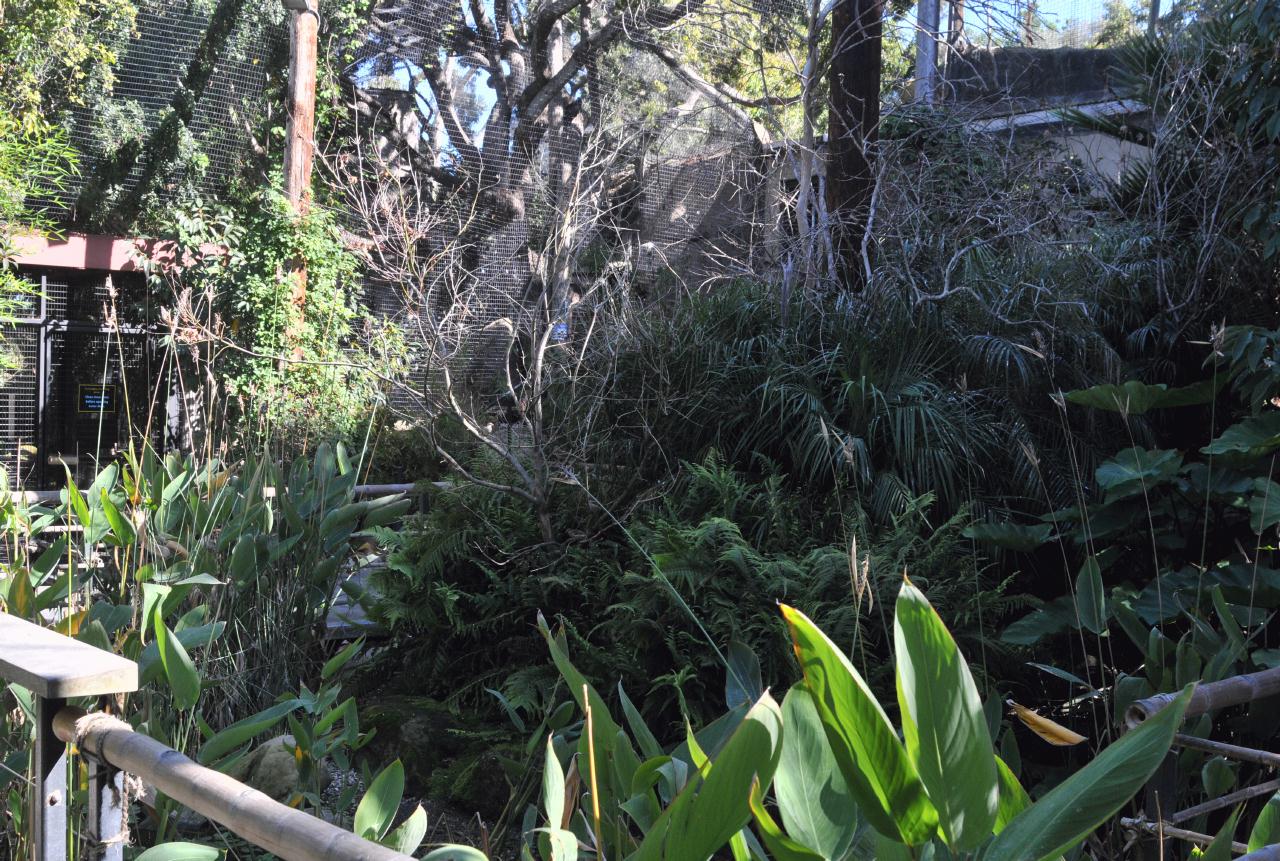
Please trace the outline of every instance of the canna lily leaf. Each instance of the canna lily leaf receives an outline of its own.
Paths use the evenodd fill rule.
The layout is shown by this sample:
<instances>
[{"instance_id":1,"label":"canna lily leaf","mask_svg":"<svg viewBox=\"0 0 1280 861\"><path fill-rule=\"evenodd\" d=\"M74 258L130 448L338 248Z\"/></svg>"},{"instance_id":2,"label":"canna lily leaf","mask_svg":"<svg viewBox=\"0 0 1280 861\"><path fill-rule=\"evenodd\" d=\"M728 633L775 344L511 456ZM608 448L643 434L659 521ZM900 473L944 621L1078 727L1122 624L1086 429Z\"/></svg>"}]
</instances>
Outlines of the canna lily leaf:
<instances>
[{"instance_id":1,"label":"canna lily leaf","mask_svg":"<svg viewBox=\"0 0 1280 861\"><path fill-rule=\"evenodd\" d=\"M1085 737L1047 718L1040 715L1034 711L1011 700L1006 701L1017 718L1038 736L1053 746L1073 746L1086 741Z\"/></svg>"},{"instance_id":2,"label":"canna lily leaf","mask_svg":"<svg viewBox=\"0 0 1280 861\"><path fill-rule=\"evenodd\" d=\"M215 848L188 842L172 842L158 845L148 849L137 856L136 861L217 861L223 857L223 852Z\"/></svg>"},{"instance_id":3,"label":"canna lily leaf","mask_svg":"<svg viewBox=\"0 0 1280 861\"><path fill-rule=\"evenodd\" d=\"M803 674L804 683L811 694L837 762L864 816L877 831L894 841L912 846L931 840L937 829L938 815L905 748L877 699L846 657L809 618L792 607L781 606Z\"/></svg>"},{"instance_id":4,"label":"canna lily leaf","mask_svg":"<svg viewBox=\"0 0 1280 861\"><path fill-rule=\"evenodd\" d=\"M803 683L797 683L786 695L782 705L784 732L781 759L775 777L775 793L779 809L787 834L803 846L816 851L828 860L844 858L857 835L860 820L856 803L834 758L813 698Z\"/></svg>"},{"instance_id":5,"label":"canna lily leaf","mask_svg":"<svg viewBox=\"0 0 1280 861\"><path fill-rule=\"evenodd\" d=\"M1270 798L1261 810L1248 838L1247 848L1249 852L1254 852L1266 846L1280 843L1280 792Z\"/></svg>"},{"instance_id":6,"label":"canna lily leaf","mask_svg":"<svg viewBox=\"0 0 1280 861\"><path fill-rule=\"evenodd\" d=\"M383 842L390 848L405 855L411 855L417 850L426 834L428 823L427 814L420 804L409 817L389 834L385 838Z\"/></svg>"},{"instance_id":7,"label":"canna lily leaf","mask_svg":"<svg viewBox=\"0 0 1280 861\"><path fill-rule=\"evenodd\" d=\"M1235 830L1242 808L1238 805L1220 829L1210 844L1206 847L1200 857L1200 861L1230 861L1233 857L1233 838Z\"/></svg>"},{"instance_id":8,"label":"canna lily leaf","mask_svg":"<svg viewBox=\"0 0 1280 861\"><path fill-rule=\"evenodd\" d=\"M1115 815L1149 779L1165 758L1194 689L1189 685L1172 703L1102 751L1095 759L1013 818L993 840L983 857L985 861L1043 861L1060 856L1082 841L1103 822Z\"/></svg>"},{"instance_id":9,"label":"canna lily leaf","mask_svg":"<svg viewBox=\"0 0 1280 861\"><path fill-rule=\"evenodd\" d=\"M737 835L750 817L749 800L753 781L767 786L772 780L780 758L783 726L781 710L766 691L750 709L706 769L693 772L684 788L653 825L632 858L637 861L705 861Z\"/></svg>"},{"instance_id":10,"label":"canna lily leaf","mask_svg":"<svg viewBox=\"0 0 1280 861\"><path fill-rule=\"evenodd\" d=\"M163 670L178 706L183 709L192 709L198 699L201 687L200 677L191 659L179 638L165 625L161 610L158 606L154 611L153 622L154 636Z\"/></svg>"},{"instance_id":11,"label":"canna lily leaf","mask_svg":"<svg viewBox=\"0 0 1280 861\"><path fill-rule=\"evenodd\" d=\"M354 818L354 832L367 840L380 841L389 830L403 796L405 781L403 764L397 759L380 772L374 779L357 807Z\"/></svg>"},{"instance_id":12,"label":"canna lily leaf","mask_svg":"<svg viewBox=\"0 0 1280 861\"><path fill-rule=\"evenodd\" d=\"M102 488L100 492L101 506L110 527L111 533L106 537L109 543L119 546L131 546L136 540L136 532L132 524L117 507L111 498L106 488Z\"/></svg>"},{"instance_id":13,"label":"canna lily leaf","mask_svg":"<svg viewBox=\"0 0 1280 861\"><path fill-rule=\"evenodd\" d=\"M750 808L767 850L776 861L823 861L824 857L829 860L831 856L822 856L788 836L773 818L765 806L758 781L754 781L749 801Z\"/></svg>"},{"instance_id":14,"label":"canna lily leaf","mask_svg":"<svg viewBox=\"0 0 1280 861\"><path fill-rule=\"evenodd\" d=\"M444 844L422 856L421 861L488 861L487 856L479 850L468 846L456 844Z\"/></svg>"},{"instance_id":15,"label":"canna lily leaf","mask_svg":"<svg viewBox=\"0 0 1280 861\"><path fill-rule=\"evenodd\" d=\"M234 723L214 735L201 747L197 759L202 764L207 765L216 761L245 743L278 724L286 715L303 706L299 699L290 699Z\"/></svg>"},{"instance_id":16,"label":"canna lily leaf","mask_svg":"<svg viewBox=\"0 0 1280 861\"><path fill-rule=\"evenodd\" d=\"M904 580L896 603L894 637L897 660L897 687L906 747L937 812L943 836L952 849L971 851L990 836L998 808L998 783L993 749L980 697L968 667L949 631L927 599L909 580Z\"/></svg>"},{"instance_id":17,"label":"canna lily leaf","mask_svg":"<svg viewBox=\"0 0 1280 861\"><path fill-rule=\"evenodd\" d=\"M998 834L1014 818L1031 805L1031 800L1015 774L1000 757L996 755L994 759L997 770L999 783L999 806L993 829Z\"/></svg>"}]
</instances>

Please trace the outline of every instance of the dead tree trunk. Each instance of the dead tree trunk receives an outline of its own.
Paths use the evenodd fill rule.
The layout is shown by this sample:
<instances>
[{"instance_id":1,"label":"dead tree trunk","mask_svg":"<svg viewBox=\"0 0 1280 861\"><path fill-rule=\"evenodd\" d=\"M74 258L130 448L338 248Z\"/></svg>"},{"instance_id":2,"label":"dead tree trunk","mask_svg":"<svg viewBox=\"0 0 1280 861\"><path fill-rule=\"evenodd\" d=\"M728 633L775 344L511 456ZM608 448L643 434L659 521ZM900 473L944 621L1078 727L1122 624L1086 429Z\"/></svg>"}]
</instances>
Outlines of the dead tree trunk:
<instances>
[{"instance_id":1,"label":"dead tree trunk","mask_svg":"<svg viewBox=\"0 0 1280 861\"><path fill-rule=\"evenodd\" d=\"M832 12L833 47L830 74L830 98L826 192L839 277L848 289L859 290L866 286L866 273L862 252L862 237L868 222L874 182L872 159L879 121L879 97L881 72L882 0L839 0Z\"/></svg>"}]
</instances>

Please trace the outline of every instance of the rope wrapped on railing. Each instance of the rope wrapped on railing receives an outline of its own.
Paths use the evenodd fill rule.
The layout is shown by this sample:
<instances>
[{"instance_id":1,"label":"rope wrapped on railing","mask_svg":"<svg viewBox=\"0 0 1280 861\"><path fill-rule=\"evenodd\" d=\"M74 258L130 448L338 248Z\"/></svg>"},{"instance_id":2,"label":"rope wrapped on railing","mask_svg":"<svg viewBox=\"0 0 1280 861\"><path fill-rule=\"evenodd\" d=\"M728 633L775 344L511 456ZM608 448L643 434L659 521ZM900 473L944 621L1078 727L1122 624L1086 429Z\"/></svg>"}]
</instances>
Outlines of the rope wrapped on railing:
<instances>
[{"instance_id":1,"label":"rope wrapped on railing","mask_svg":"<svg viewBox=\"0 0 1280 861\"><path fill-rule=\"evenodd\" d=\"M66 706L53 717L53 729L59 741L77 745L82 754L137 777L169 797L286 861L412 861L411 857L363 839L328 822L287 806L220 772L201 766L169 746L135 732L128 723L103 713L86 714L83 710Z\"/></svg>"}]
</instances>

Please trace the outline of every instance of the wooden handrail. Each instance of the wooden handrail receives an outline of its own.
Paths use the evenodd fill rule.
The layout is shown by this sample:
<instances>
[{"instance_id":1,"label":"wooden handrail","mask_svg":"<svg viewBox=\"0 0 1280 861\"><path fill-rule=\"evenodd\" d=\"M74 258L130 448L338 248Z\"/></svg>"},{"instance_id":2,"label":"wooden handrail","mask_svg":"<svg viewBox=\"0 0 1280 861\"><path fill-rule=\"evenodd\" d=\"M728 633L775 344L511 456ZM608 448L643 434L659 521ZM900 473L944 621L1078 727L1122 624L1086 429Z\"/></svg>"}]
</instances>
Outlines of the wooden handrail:
<instances>
[{"instance_id":1,"label":"wooden handrail","mask_svg":"<svg viewBox=\"0 0 1280 861\"><path fill-rule=\"evenodd\" d=\"M35 731L28 822L32 861L66 861L68 827L67 744L76 744L81 754L97 762L99 767L89 769L87 827L84 832L106 861L123 861L123 839L127 810L120 771L133 774L171 798L286 861L413 861L410 857L367 840L323 820L287 806L226 775L199 765L171 747L134 731L130 725L105 713L90 713L68 706L66 699L128 692L138 689L137 663L7 614L0 614L0 677L28 687L33 697Z\"/></svg>"},{"instance_id":2,"label":"wooden handrail","mask_svg":"<svg viewBox=\"0 0 1280 861\"><path fill-rule=\"evenodd\" d=\"M31 690L33 695L49 699L61 699L134 691L138 686L138 668L135 662L7 614L0 614L0 678L15 682ZM14 576L27 576L19 570Z\"/></svg>"},{"instance_id":3,"label":"wooden handrail","mask_svg":"<svg viewBox=\"0 0 1280 861\"><path fill-rule=\"evenodd\" d=\"M102 713L88 714L77 708L65 707L54 716L53 727L59 741L76 745L83 754L138 777L164 794L254 844L287 861L413 861L408 856L366 840L328 822L288 806L220 772L202 766L172 748L134 731L128 723Z\"/></svg>"}]
</instances>

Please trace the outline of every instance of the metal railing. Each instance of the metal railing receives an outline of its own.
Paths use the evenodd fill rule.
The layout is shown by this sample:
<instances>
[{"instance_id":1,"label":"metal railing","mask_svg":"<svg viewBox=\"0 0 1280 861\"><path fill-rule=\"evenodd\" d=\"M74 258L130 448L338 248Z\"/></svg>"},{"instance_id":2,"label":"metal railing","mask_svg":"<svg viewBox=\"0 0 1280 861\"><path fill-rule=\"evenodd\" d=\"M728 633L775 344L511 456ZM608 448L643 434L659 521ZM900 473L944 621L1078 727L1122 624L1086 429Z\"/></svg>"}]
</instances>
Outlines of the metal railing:
<instances>
[{"instance_id":1,"label":"metal railing","mask_svg":"<svg viewBox=\"0 0 1280 861\"><path fill-rule=\"evenodd\" d=\"M34 700L35 740L32 752L28 826L32 861L65 861L68 857L68 817L67 750L72 743L88 764L88 802L83 833L94 859L123 861L129 811L124 777L127 773L253 844L287 861L411 861L410 857L361 838L330 823L290 807L218 771L203 767L174 749L134 731L130 725L104 712L87 713L68 704L69 699L129 693L138 689L137 663L7 614L0 614L0 678L28 687Z\"/></svg>"}]
</instances>

